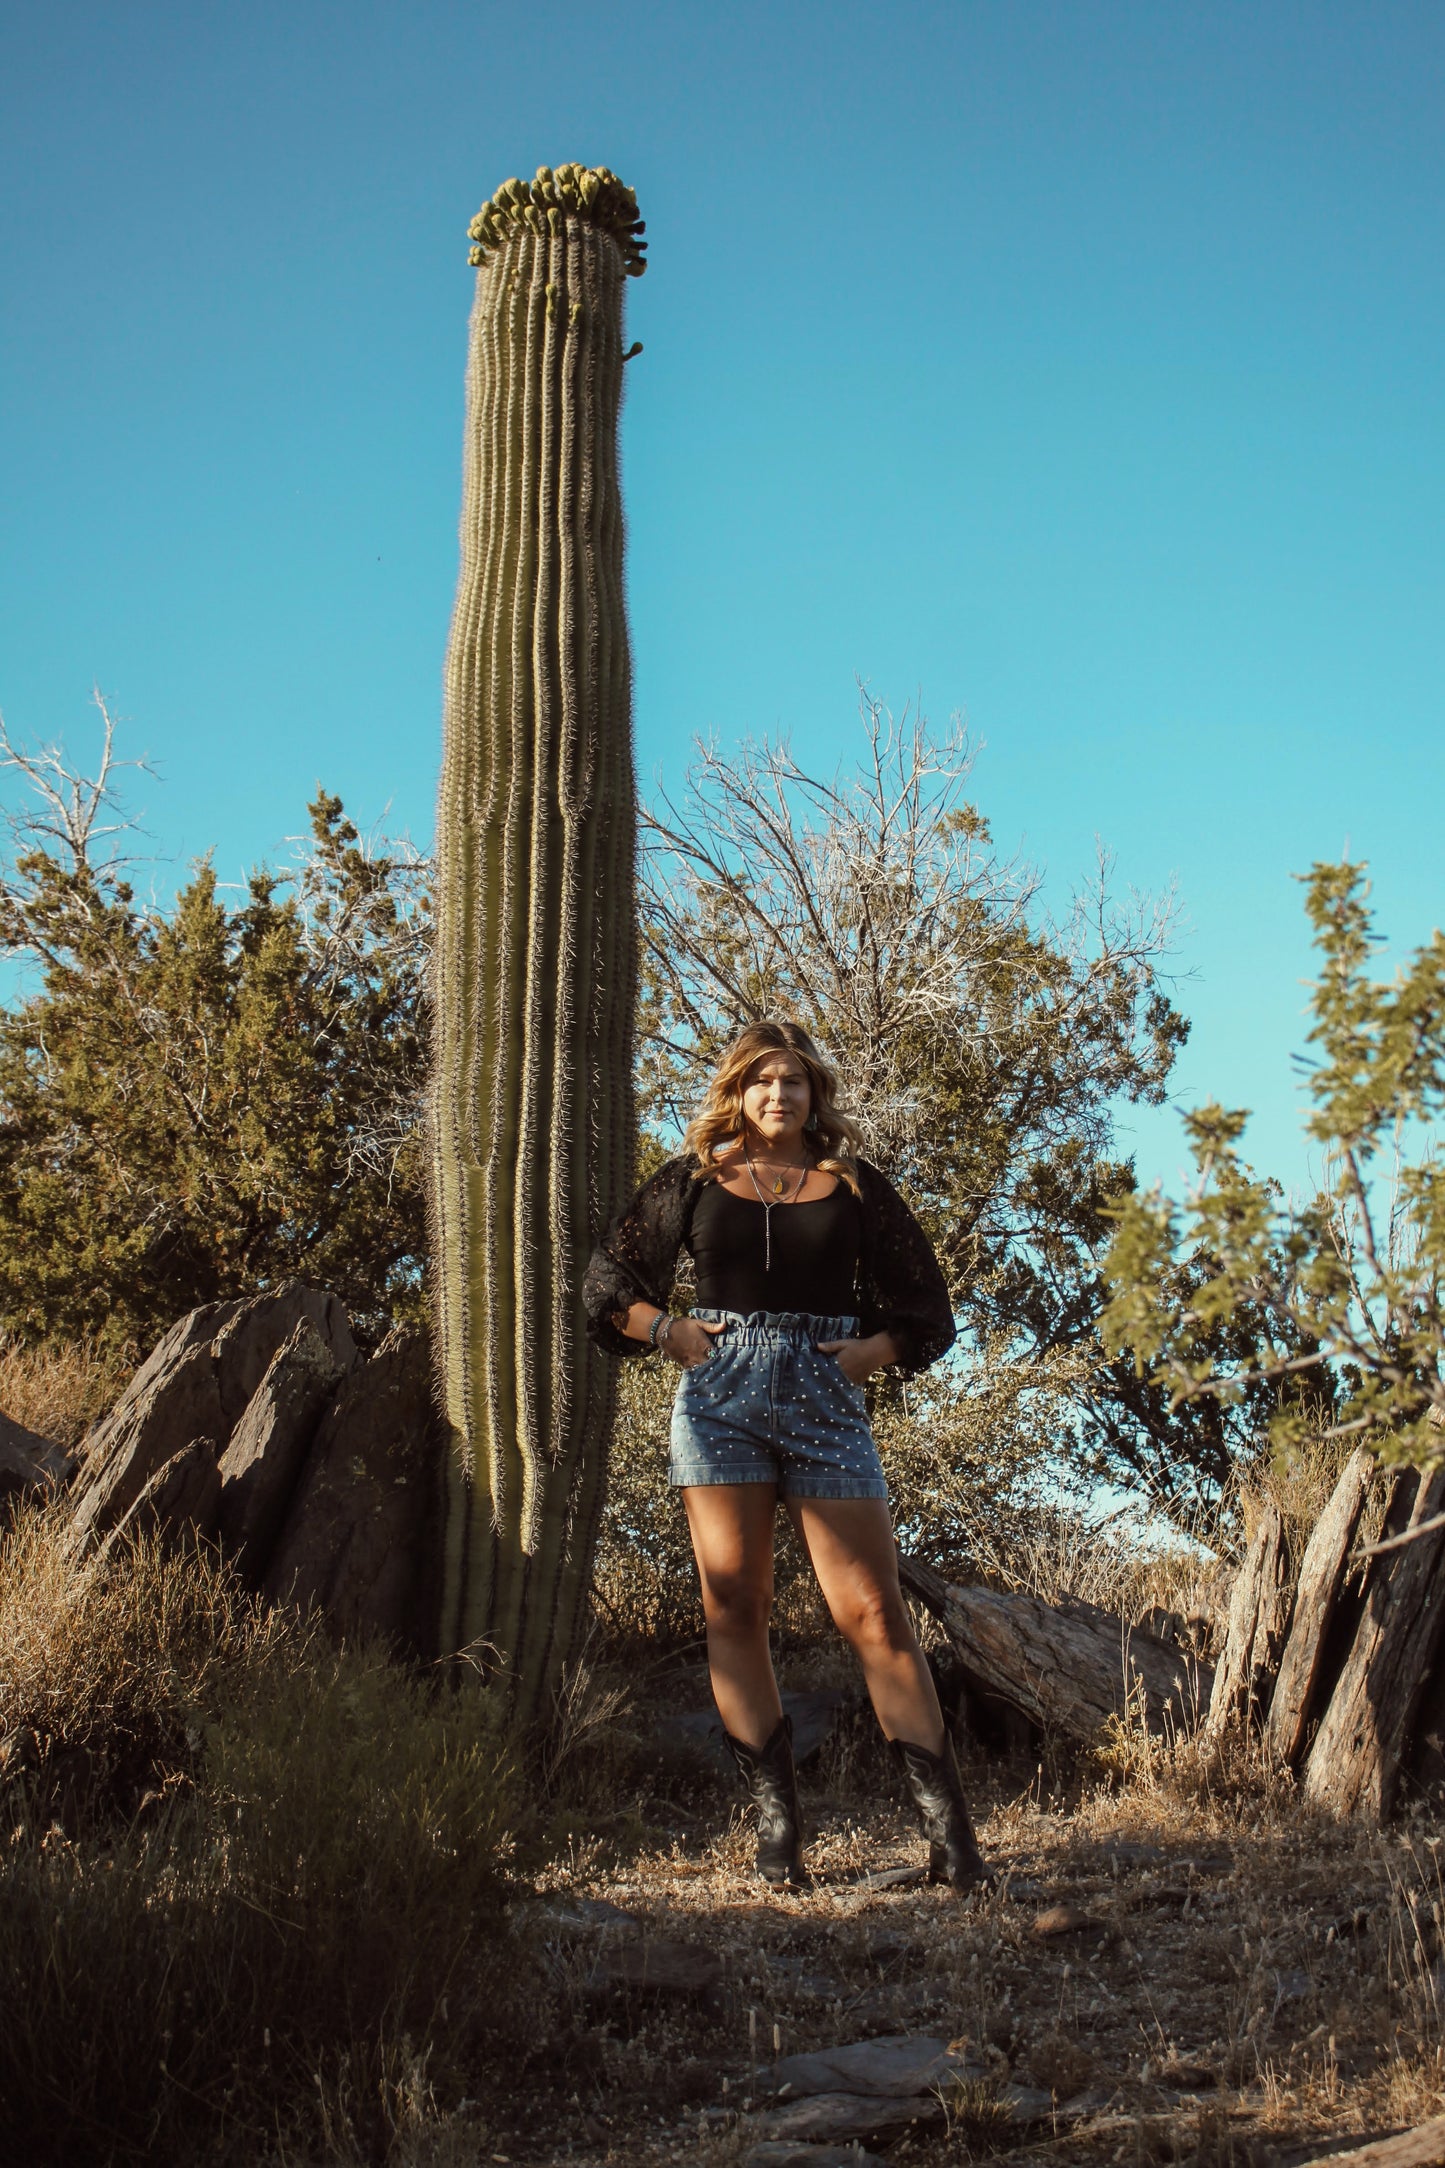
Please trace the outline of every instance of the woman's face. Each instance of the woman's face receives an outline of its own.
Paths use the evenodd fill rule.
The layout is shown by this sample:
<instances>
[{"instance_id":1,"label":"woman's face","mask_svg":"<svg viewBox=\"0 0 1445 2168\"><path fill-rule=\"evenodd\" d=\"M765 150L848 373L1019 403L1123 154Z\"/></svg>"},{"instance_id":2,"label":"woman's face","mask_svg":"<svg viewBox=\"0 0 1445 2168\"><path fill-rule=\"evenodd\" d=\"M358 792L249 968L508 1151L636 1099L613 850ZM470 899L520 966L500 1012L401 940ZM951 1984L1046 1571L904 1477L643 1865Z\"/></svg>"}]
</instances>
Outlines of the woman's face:
<instances>
[{"instance_id":1,"label":"woman's face","mask_svg":"<svg viewBox=\"0 0 1445 2168\"><path fill-rule=\"evenodd\" d=\"M784 1051L763 1056L751 1069L743 1089L742 1100L747 1136L751 1142L777 1147L796 1147L800 1142L812 1107L812 1092L808 1074L796 1057Z\"/></svg>"}]
</instances>

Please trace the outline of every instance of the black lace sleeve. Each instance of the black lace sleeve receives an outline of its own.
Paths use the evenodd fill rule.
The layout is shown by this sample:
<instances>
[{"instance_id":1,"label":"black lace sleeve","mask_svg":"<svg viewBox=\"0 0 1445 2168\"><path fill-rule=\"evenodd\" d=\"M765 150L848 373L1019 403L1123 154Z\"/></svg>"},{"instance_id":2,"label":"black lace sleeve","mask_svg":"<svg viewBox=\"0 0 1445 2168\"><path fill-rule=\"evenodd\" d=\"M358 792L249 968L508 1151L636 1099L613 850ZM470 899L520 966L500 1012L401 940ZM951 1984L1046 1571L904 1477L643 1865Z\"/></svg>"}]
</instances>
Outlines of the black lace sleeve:
<instances>
[{"instance_id":1,"label":"black lace sleeve","mask_svg":"<svg viewBox=\"0 0 1445 2168\"><path fill-rule=\"evenodd\" d=\"M692 1157L669 1160L643 1185L624 1212L611 1223L593 1253L583 1277L582 1294L589 1336L608 1352L623 1357L641 1357L651 1352L647 1343L628 1338L611 1323L614 1316L643 1301L668 1309L695 1184Z\"/></svg>"},{"instance_id":2,"label":"black lace sleeve","mask_svg":"<svg viewBox=\"0 0 1445 2168\"><path fill-rule=\"evenodd\" d=\"M886 1329L899 1347L898 1369L910 1375L932 1364L952 1346L956 1337L956 1326L943 1275L926 1234L900 1195L877 1169L863 1160L857 1163L862 1189L863 1244L859 1271L860 1325L863 1336Z\"/></svg>"}]
</instances>

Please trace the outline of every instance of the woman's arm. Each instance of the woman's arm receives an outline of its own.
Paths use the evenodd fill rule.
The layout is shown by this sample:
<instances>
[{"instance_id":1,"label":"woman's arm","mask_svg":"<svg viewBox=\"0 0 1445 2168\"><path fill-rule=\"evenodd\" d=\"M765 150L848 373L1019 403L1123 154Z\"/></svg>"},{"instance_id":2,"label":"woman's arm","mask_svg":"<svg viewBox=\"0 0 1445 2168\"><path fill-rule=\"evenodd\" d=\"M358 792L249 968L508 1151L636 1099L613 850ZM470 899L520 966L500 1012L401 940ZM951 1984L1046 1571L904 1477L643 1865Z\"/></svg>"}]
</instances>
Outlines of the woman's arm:
<instances>
[{"instance_id":1,"label":"woman's arm","mask_svg":"<svg viewBox=\"0 0 1445 2168\"><path fill-rule=\"evenodd\" d=\"M647 1352L652 1317L667 1307L686 1225L694 1162L687 1158L667 1162L638 1192L626 1209L612 1221L588 1262L581 1289L589 1336L610 1353L639 1358ZM643 1308L646 1319L640 1335L621 1323Z\"/></svg>"},{"instance_id":2,"label":"woman's arm","mask_svg":"<svg viewBox=\"0 0 1445 2168\"><path fill-rule=\"evenodd\" d=\"M818 1344L820 1352L834 1354L840 1367L851 1382L862 1384L879 1368L898 1362L900 1355L898 1343L888 1330L880 1330L866 1337Z\"/></svg>"},{"instance_id":3,"label":"woman's arm","mask_svg":"<svg viewBox=\"0 0 1445 2168\"><path fill-rule=\"evenodd\" d=\"M895 1365L907 1375L923 1369L947 1352L956 1338L956 1326L946 1284L927 1235L899 1193L876 1168L860 1160L864 1238L860 1267L861 1323L865 1337L884 1334L893 1340Z\"/></svg>"},{"instance_id":4,"label":"woman's arm","mask_svg":"<svg viewBox=\"0 0 1445 2168\"><path fill-rule=\"evenodd\" d=\"M654 1346L665 1356L686 1368L694 1367L712 1352L712 1338L726 1329L725 1323L706 1323L691 1317L675 1316L647 1302L630 1305L626 1312L615 1313L612 1320L614 1327L627 1338Z\"/></svg>"}]
</instances>

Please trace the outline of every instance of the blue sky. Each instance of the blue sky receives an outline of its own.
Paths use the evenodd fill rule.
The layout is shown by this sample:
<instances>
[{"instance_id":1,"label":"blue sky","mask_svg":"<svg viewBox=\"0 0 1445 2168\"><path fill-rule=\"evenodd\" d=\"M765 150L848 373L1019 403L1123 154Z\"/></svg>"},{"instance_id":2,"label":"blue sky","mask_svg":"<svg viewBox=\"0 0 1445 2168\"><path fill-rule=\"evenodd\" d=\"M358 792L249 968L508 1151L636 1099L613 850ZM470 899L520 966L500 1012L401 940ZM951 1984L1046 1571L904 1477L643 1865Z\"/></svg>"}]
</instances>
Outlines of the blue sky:
<instances>
[{"instance_id":1,"label":"blue sky","mask_svg":"<svg viewBox=\"0 0 1445 2168\"><path fill-rule=\"evenodd\" d=\"M209 847L224 878L279 847L320 779L354 810L429 837L438 752L440 668L455 574L469 215L504 176L568 158L610 164L638 189L653 260L632 290L625 450L639 772L676 777L690 736L788 730L801 757L830 765L855 744L855 673L890 701L964 713L985 744L976 789L1002 843L1041 859L1060 901L1106 841L1125 886L1178 885L1187 920L1176 959L1196 1033L1178 1069L1179 1095L1255 1106L1255 1156L1294 1179L1304 1170L1292 1069L1309 955L1294 872L1347 849L1372 861L1382 928L1400 951L1440 923L1445 531L1441 258L1445 9L1428 5L923 4L504 8L487 4L51 4L0 16L0 704L14 733L87 747L89 687L98 681L166 780L138 790L167 878ZM1171 1176L1181 1156L1172 1117L1136 1126L1141 1169Z\"/></svg>"}]
</instances>

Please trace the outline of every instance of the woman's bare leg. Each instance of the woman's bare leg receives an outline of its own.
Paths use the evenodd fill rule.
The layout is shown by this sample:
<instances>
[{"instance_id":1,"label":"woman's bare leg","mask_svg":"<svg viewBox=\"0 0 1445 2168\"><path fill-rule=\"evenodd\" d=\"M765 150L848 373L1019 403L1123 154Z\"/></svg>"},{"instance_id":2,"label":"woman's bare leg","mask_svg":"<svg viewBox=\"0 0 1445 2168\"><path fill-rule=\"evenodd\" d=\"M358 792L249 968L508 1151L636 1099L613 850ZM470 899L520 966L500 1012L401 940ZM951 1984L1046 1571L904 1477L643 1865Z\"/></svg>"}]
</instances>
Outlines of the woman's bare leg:
<instances>
[{"instance_id":1,"label":"woman's bare leg","mask_svg":"<svg viewBox=\"0 0 1445 2168\"><path fill-rule=\"evenodd\" d=\"M800 1498L789 1501L789 1510L812 1563L833 1620L860 1661L874 1709L886 1738L906 1741L936 1754L942 1750L945 1726L933 1681L917 1640L899 1582L896 1549L886 1500L878 1499L832 1499Z\"/></svg>"},{"instance_id":2,"label":"woman's bare leg","mask_svg":"<svg viewBox=\"0 0 1445 2168\"><path fill-rule=\"evenodd\" d=\"M770 1738L783 1713L769 1649L769 1624L773 1595L776 1486L770 1483L686 1486L682 1492L700 1578L707 1629L708 1657L712 1688L724 1729L747 1746L758 1748Z\"/></svg>"}]
</instances>

